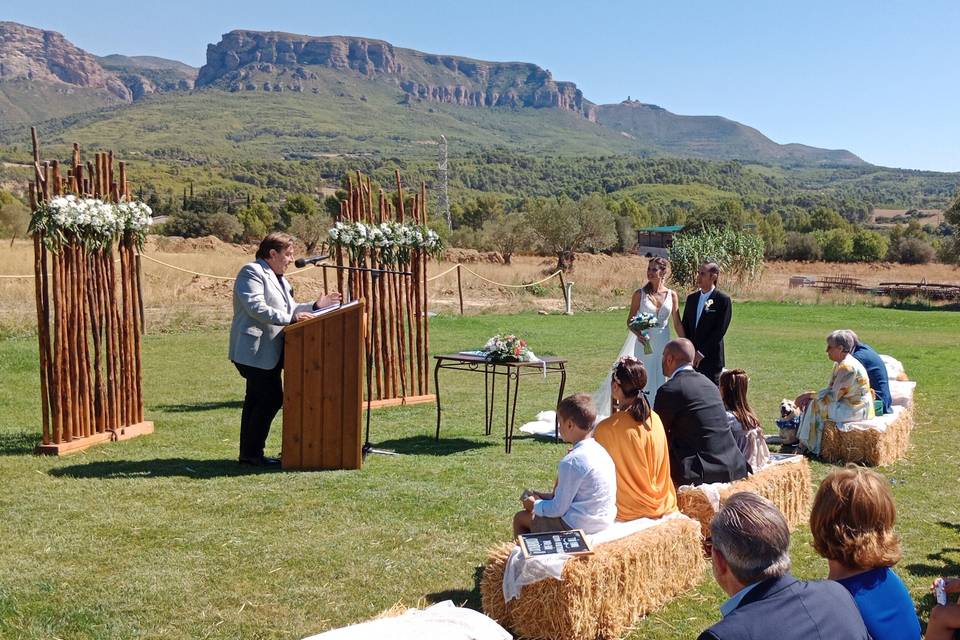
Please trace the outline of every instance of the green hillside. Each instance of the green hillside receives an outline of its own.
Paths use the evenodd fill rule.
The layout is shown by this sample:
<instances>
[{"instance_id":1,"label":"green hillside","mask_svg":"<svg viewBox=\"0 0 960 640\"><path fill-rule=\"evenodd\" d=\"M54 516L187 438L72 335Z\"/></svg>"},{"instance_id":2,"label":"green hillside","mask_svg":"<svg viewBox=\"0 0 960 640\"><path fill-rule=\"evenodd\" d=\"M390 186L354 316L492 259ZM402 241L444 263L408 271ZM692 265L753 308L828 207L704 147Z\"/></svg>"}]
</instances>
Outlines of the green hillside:
<instances>
[{"instance_id":1,"label":"green hillside","mask_svg":"<svg viewBox=\"0 0 960 640\"><path fill-rule=\"evenodd\" d=\"M159 158L200 161L221 158L285 159L368 154L410 157L435 156L438 136L446 135L453 153L498 146L535 153L600 155L613 153L636 154L650 150L644 145L569 112L553 109L477 108L406 100L402 92L381 82L340 74L329 69L315 68L323 83L319 93L230 92L214 89L154 96L118 109L43 123L40 127L48 143L68 144L73 141L112 148L125 156L141 154ZM0 137L7 144L21 143L28 137L26 125L6 129Z\"/></svg>"}]
</instances>

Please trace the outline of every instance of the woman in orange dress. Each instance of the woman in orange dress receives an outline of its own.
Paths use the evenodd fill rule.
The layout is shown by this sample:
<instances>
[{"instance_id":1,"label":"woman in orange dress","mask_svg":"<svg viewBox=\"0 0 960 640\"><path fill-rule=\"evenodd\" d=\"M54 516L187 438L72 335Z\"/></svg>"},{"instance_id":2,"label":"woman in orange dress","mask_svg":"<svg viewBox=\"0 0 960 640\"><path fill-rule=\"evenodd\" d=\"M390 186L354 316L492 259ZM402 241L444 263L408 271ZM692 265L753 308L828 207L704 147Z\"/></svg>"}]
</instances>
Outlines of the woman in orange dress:
<instances>
[{"instance_id":1,"label":"woman in orange dress","mask_svg":"<svg viewBox=\"0 0 960 640\"><path fill-rule=\"evenodd\" d=\"M612 377L612 392L615 409L613 414L598 424L594 433L595 440L603 446L614 460L617 478L617 520L626 521L642 518L657 518L677 510L676 492L671 478L667 440L661 420L651 408L644 391L647 380L647 372L642 362L630 356L625 356L616 363Z\"/></svg>"}]
</instances>

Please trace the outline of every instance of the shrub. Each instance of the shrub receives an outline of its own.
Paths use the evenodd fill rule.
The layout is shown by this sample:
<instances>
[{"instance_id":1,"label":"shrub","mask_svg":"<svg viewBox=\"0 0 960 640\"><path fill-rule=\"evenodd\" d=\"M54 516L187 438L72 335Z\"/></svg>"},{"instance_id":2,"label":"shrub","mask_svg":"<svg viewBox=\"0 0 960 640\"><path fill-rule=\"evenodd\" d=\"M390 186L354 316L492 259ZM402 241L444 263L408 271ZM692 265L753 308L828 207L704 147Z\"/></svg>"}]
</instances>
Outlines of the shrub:
<instances>
[{"instance_id":1,"label":"shrub","mask_svg":"<svg viewBox=\"0 0 960 640\"><path fill-rule=\"evenodd\" d=\"M860 229L853 235L853 244L851 257L854 261L865 262L873 262L882 260L887 255L888 249L888 241L886 237L879 233L872 231Z\"/></svg>"},{"instance_id":2,"label":"shrub","mask_svg":"<svg viewBox=\"0 0 960 640\"><path fill-rule=\"evenodd\" d=\"M219 239L225 242L232 242L238 238L244 231L243 225L238 221L236 217L224 212L214 213L210 218L208 222L209 234L215 236Z\"/></svg>"},{"instance_id":3,"label":"shrub","mask_svg":"<svg viewBox=\"0 0 960 640\"><path fill-rule=\"evenodd\" d=\"M893 251L895 261L905 264L924 264L928 263L933 259L935 252L932 246L928 243L918 238L908 237L900 240Z\"/></svg>"},{"instance_id":4,"label":"shrub","mask_svg":"<svg viewBox=\"0 0 960 640\"><path fill-rule=\"evenodd\" d=\"M832 262L845 262L850 260L852 255L854 243L852 234L844 229L838 228L833 228L821 233L818 239L822 252L824 260Z\"/></svg>"},{"instance_id":5,"label":"shrub","mask_svg":"<svg viewBox=\"0 0 960 640\"><path fill-rule=\"evenodd\" d=\"M0 235L5 237L10 236L16 237L26 235L30 219L30 213L27 206L11 194L0 189Z\"/></svg>"},{"instance_id":6,"label":"shrub","mask_svg":"<svg viewBox=\"0 0 960 640\"><path fill-rule=\"evenodd\" d=\"M712 261L717 263L726 277L736 280L755 277L763 267L764 244L760 235L735 230L728 227L722 229L712 228L690 233L682 233L675 235L669 253L674 280L679 283L678 286L695 285L695 278L698 267L705 261Z\"/></svg>"},{"instance_id":7,"label":"shrub","mask_svg":"<svg viewBox=\"0 0 960 640\"><path fill-rule=\"evenodd\" d=\"M237 221L240 223L242 228L239 234L243 240L249 242L258 241L264 237L273 226L275 219L274 214L267 205L261 202L257 202L242 210L237 215Z\"/></svg>"},{"instance_id":8,"label":"shrub","mask_svg":"<svg viewBox=\"0 0 960 640\"><path fill-rule=\"evenodd\" d=\"M786 234L785 244L782 254L785 260L810 261L820 260L822 257L822 252L819 245L814 237L810 235L792 231Z\"/></svg>"}]
</instances>

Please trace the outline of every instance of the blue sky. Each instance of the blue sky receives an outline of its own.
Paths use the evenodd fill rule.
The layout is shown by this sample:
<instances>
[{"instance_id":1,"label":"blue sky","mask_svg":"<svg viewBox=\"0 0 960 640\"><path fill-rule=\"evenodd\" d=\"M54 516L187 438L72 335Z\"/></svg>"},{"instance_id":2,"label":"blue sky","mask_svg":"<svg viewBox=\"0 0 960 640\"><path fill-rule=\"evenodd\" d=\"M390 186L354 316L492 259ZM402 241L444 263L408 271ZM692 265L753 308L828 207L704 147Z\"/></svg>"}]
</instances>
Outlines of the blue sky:
<instances>
[{"instance_id":1,"label":"blue sky","mask_svg":"<svg viewBox=\"0 0 960 640\"><path fill-rule=\"evenodd\" d=\"M798 142L820 147L849 149L873 164L960 172L960 4L957 0L768 2L706 1L668 2L468 1L453 2L345 0L338 1L236 0L230 3L175 0L153 3L90 0L80 3L20 3L0 9L0 18L62 32L70 41L96 54L157 55L201 66L208 45L233 28L286 31L316 35L359 35L383 39L399 46L484 59L530 61L550 69L556 79L574 81L592 102L617 102L630 96L680 114L721 115L755 127L779 143Z\"/></svg>"}]
</instances>

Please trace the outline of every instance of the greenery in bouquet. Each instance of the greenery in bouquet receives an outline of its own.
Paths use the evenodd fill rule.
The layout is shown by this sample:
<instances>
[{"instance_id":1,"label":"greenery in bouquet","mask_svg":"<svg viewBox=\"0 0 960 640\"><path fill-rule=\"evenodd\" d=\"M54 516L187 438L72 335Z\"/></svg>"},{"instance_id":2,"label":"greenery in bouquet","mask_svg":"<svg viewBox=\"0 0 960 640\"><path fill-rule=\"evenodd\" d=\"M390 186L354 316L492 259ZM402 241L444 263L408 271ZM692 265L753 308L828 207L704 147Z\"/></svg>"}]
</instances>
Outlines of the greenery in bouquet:
<instances>
[{"instance_id":1,"label":"greenery in bouquet","mask_svg":"<svg viewBox=\"0 0 960 640\"><path fill-rule=\"evenodd\" d=\"M632 331L641 333L647 341L643 342L645 355L649 355L653 353L649 340L649 336L644 331L658 327L658 321L655 315L644 312L639 312L629 321L629 327Z\"/></svg>"},{"instance_id":2,"label":"greenery in bouquet","mask_svg":"<svg viewBox=\"0 0 960 640\"><path fill-rule=\"evenodd\" d=\"M486 354L487 359L492 361L509 362L531 362L536 360L534 353L527 347L527 343L523 340L516 336L511 334L505 335L497 334L489 339L483 349Z\"/></svg>"},{"instance_id":3,"label":"greenery in bouquet","mask_svg":"<svg viewBox=\"0 0 960 640\"><path fill-rule=\"evenodd\" d=\"M436 232L422 225L401 223L393 221L388 221L377 224L372 224L356 221L339 221L328 232L330 245L345 248L352 256L359 256L366 252L375 257L383 264L393 264L407 261L412 250L418 249L434 257L439 256L443 249L443 242Z\"/></svg>"},{"instance_id":4,"label":"greenery in bouquet","mask_svg":"<svg viewBox=\"0 0 960 640\"><path fill-rule=\"evenodd\" d=\"M71 194L55 197L38 207L31 217L30 232L40 231L51 250L57 251L61 245L74 239L84 243L91 250L107 249L115 239L127 234L141 247L152 221L152 209L140 200L115 204L92 198L82 198Z\"/></svg>"}]
</instances>

